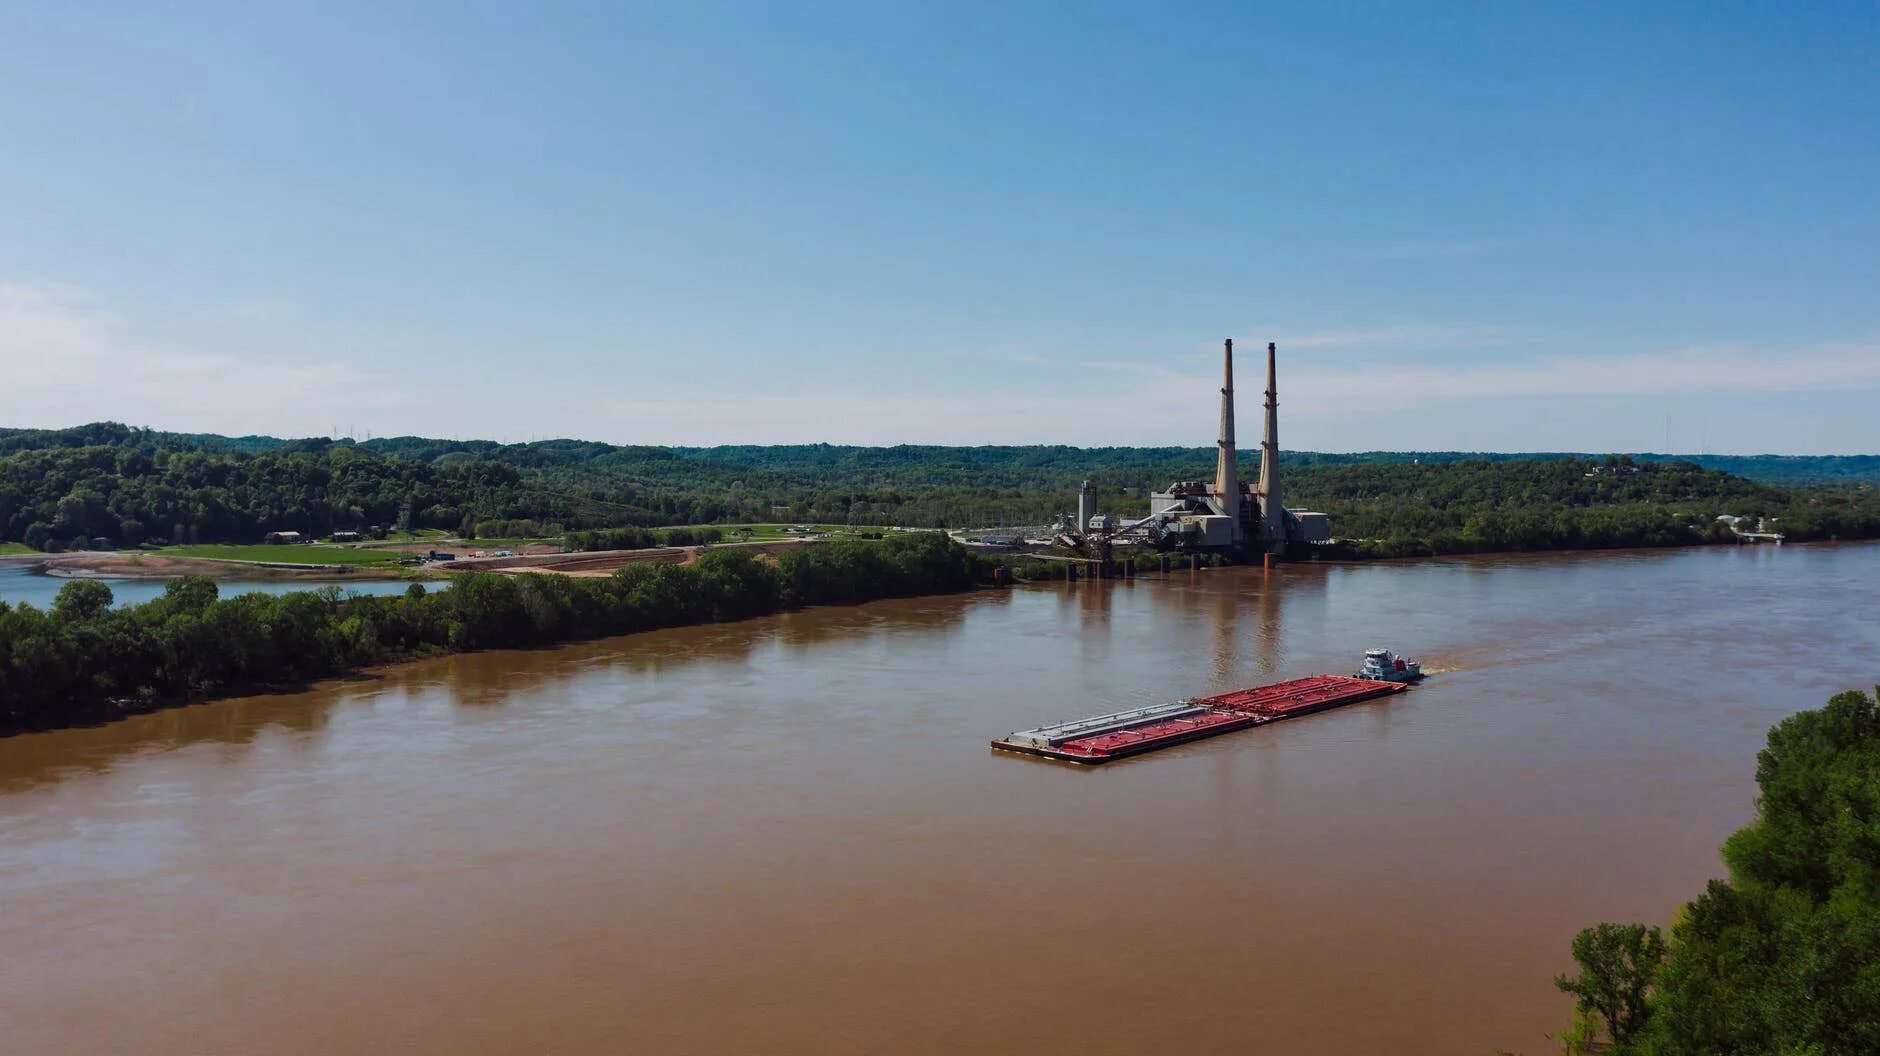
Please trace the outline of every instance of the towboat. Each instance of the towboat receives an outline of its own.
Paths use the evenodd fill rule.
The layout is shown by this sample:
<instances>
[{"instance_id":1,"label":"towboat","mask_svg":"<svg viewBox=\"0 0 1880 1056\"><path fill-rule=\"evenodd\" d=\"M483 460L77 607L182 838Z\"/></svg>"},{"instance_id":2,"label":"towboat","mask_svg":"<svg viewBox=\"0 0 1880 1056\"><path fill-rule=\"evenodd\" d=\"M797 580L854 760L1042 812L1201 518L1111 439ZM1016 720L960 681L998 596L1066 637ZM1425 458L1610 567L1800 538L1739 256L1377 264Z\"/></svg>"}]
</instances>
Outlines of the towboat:
<instances>
[{"instance_id":1,"label":"towboat","mask_svg":"<svg viewBox=\"0 0 1880 1056\"><path fill-rule=\"evenodd\" d=\"M1416 682L1423 677L1419 662L1398 656L1388 649L1377 648L1366 651L1362 667L1353 677L1367 680L1402 683Z\"/></svg>"}]
</instances>

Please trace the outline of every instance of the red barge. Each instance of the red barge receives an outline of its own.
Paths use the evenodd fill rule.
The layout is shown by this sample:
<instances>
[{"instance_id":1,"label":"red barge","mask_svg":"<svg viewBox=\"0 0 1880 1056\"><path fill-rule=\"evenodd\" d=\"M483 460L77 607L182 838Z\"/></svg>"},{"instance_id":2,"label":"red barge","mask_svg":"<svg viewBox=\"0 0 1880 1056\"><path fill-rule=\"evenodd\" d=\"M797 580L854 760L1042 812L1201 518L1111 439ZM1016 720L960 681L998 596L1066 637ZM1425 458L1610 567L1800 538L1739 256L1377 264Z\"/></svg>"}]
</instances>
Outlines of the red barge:
<instances>
[{"instance_id":1,"label":"red barge","mask_svg":"<svg viewBox=\"0 0 1880 1056\"><path fill-rule=\"evenodd\" d=\"M1408 683L1333 675L1319 675L1207 697L1197 698L1017 732L991 742L994 749L1089 765L1094 765L1211 736L1399 693L1409 688Z\"/></svg>"}]
</instances>

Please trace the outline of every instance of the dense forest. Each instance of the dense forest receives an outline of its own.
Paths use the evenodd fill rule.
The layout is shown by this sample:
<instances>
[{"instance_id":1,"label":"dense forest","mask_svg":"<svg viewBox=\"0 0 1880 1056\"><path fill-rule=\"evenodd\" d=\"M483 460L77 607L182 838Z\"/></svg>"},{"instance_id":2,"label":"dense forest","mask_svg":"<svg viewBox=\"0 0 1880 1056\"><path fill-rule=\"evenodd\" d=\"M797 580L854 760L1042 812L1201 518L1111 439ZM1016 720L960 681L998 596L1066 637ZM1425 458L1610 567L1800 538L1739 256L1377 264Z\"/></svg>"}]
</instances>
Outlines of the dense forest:
<instances>
[{"instance_id":1,"label":"dense forest","mask_svg":"<svg viewBox=\"0 0 1880 1056\"><path fill-rule=\"evenodd\" d=\"M695 564L631 564L602 579L535 574L458 576L449 589L433 591L414 583L403 597L342 596L338 588L278 595L251 593L221 600L214 582L198 575L172 580L160 598L140 605L113 608L111 588L97 580L74 580L63 587L49 610L0 603L0 732L61 727L201 699L329 676L392 660L450 652L535 645L767 614L798 606L961 591L989 577L993 566L939 533L911 533L876 542L850 541L815 544L766 560L745 549L708 551Z\"/></svg>"},{"instance_id":2,"label":"dense forest","mask_svg":"<svg viewBox=\"0 0 1880 1056\"><path fill-rule=\"evenodd\" d=\"M569 550L580 551L636 550L664 546L682 546L707 545L721 542L724 537L723 531L717 527L675 528L660 532L636 527L626 527L565 533L564 541Z\"/></svg>"},{"instance_id":3,"label":"dense forest","mask_svg":"<svg viewBox=\"0 0 1880 1056\"><path fill-rule=\"evenodd\" d=\"M953 527L1046 523L1070 507L1079 481L1094 481L1103 511L1129 516L1146 512L1149 490L1212 473L1210 448L932 447L859 448L818 445L665 449L558 440L516 445L403 437L354 442L171 434L101 423L62 431L0 430L0 538L44 550L102 537L122 546L157 539L173 542L251 542L272 529L325 533L381 525L509 535L518 523L539 527L542 534L714 523L779 521ZM1766 520L1793 539L1880 537L1880 458L1722 458L1755 479L1691 461L1628 456L1288 453L1283 476L1287 504L1328 512L1349 553L1395 555L1519 549L1681 544L1728 538L1721 513Z\"/></svg>"},{"instance_id":4,"label":"dense forest","mask_svg":"<svg viewBox=\"0 0 1880 1056\"><path fill-rule=\"evenodd\" d=\"M1756 762L1759 817L1722 846L1729 879L1716 881L1678 912L1667 935L1654 925L1604 923L1577 935L1571 948L1580 971L1556 983L1576 998L1576 1020L1564 1038L1567 1053L1603 1051L1625 1056L1717 1056L1721 1054L1863 1054L1880 1052L1880 709L1868 694L1849 692L1776 724Z\"/></svg>"},{"instance_id":5,"label":"dense forest","mask_svg":"<svg viewBox=\"0 0 1880 1056\"><path fill-rule=\"evenodd\" d=\"M1304 501L1331 515L1338 536L1354 541L1348 549L1375 557L1516 550L1589 549L1625 546L1668 546L1731 541L1732 529L1717 518L1727 513L1781 532L1793 541L1880 537L1880 492L1871 486L1784 486L1763 484L1687 462L1639 462L1622 455L1597 460L1481 461L1380 467L1373 464L1309 467L1288 480L1288 504Z\"/></svg>"}]
</instances>

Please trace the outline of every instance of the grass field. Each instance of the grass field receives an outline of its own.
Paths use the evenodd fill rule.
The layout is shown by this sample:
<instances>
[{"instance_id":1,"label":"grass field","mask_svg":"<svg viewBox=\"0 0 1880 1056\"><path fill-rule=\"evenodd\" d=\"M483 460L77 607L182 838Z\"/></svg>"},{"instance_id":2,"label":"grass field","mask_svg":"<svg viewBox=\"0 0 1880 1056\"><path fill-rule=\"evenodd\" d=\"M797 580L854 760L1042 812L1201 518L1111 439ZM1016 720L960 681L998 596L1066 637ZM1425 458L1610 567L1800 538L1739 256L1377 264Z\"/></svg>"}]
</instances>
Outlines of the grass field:
<instances>
[{"instance_id":1,"label":"grass field","mask_svg":"<svg viewBox=\"0 0 1880 1056\"><path fill-rule=\"evenodd\" d=\"M648 529L658 535L682 528L696 531L705 528L717 528L723 533L725 541L768 542L799 538L800 534L790 531L794 524L736 524L661 526ZM467 549L516 549L526 545L562 544L563 536L538 538L488 538L480 537L454 545ZM866 530L882 530L853 528L841 525L813 525L816 534L841 534Z\"/></svg>"},{"instance_id":2,"label":"grass field","mask_svg":"<svg viewBox=\"0 0 1880 1056\"><path fill-rule=\"evenodd\" d=\"M456 553L510 549L518 550L526 544L559 543L561 539L523 539L493 538L446 542L444 533L436 532L410 539L400 535L387 540L359 545L261 544L203 544L165 547L152 552L166 556L303 564L326 564L369 565L391 564L411 555L397 550L374 548L397 544L427 544L435 540L440 548ZM769 542L800 538L790 524L733 524L689 527L716 527L722 531L726 542ZM839 537L865 531L882 531L878 528L853 528L846 525L813 525L818 535ZM31 552L20 546L20 552Z\"/></svg>"},{"instance_id":3,"label":"grass field","mask_svg":"<svg viewBox=\"0 0 1880 1056\"><path fill-rule=\"evenodd\" d=\"M403 555L391 552L360 549L342 546L302 545L271 545L202 544L164 547L154 553L165 556L303 564L381 565L393 563Z\"/></svg>"},{"instance_id":4,"label":"grass field","mask_svg":"<svg viewBox=\"0 0 1880 1056\"><path fill-rule=\"evenodd\" d=\"M797 526L787 523L769 524L729 524L684 526L695 529L714 526L723 532L726 541L746 541L765 542L801 538L801 534L788 530ZM863 529L831 524L817 524L811 526L818 535L842 534L866 530L880 532L879 528ZM671 529L661 528L654 531L665 531Z\"/></svg>"},{"instance_id":5,"label":"grass field","mask_svg":"<svg viewBox=\"0 0 1880 1056\"><path fill-rule=\"evenodd\" d=\"M29 554L35 554L40 552L19 542L0 542L0 555Z\"/></svg>"}]
</instances>

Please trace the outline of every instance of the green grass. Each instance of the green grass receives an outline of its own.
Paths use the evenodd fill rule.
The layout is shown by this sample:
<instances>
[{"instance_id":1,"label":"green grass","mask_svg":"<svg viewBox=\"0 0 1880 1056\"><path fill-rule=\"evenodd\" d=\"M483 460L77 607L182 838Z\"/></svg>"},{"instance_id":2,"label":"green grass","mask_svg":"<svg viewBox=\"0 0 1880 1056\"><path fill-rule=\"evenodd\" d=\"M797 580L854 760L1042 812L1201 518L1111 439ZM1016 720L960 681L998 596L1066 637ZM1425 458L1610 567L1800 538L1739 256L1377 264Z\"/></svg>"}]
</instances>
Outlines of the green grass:
<instances>
[{"instance_id":1,"label":"green grass","mask_svg":"<svg viewBox=\"0 0 1880 1056\"><path fill-rule=\"evenodd\" d=\"M0 555L31 554L40 552L19 542L0 542Z\"/></svg>"},{"instance_id":2,"label":"green grass","mask_svg":"<svg viewBox=\"0 0 1880 1056\"><path fill-rule=\"evenodd\" d=\"M712 527L722 530L726 542L741 541L765 542L801 538L798 534L789 531L795 523L745 524L733 524L697 525L683 526L694 529ZM848 525L814 524L815 534L842 534L865 529L851 529ZM665 532L670 528L656 528L654 532ZM748 529L748 534L740 534Z\"/></svg>"},{"instance_id":3,"label":"green grass","mask_svg":"<svg viewBox=\"0 0 1880 1056\"><path fill-rule=\"evenodd\" d=\"M336 564L359 565L390 564L412 555L394 550L376 548L397 544L435 544L442 550L461 555L472 551L517 550L528 544L560 544L560 537L536 539L493 538L444 543L442 533L433 532L411 540L400 534L384 540L335 545L204 544L163 547L153 552L167 556L304 564ZM715 527L723 531L725 542L766 542L801 538L788 530L793 524L771 524L688 525L692 528ZM814 526L818 534L840 537L866 531L882 531L878 528L853 528L845 525L821 524ZM739 529L750 529L749 534L739 534ZM669 529L660 528L653 531L660 534ZM20 552L29 552L21 545Z\"/></svg>"},{"instance_id":4,"label":"green grass","mask_svg":"<svg viewBox=\"0 0 1880 1056\"><path fill-rule=\"evenodd\" d=\"M162 556L304 564L378 565L391 563L404 555L391 552L360 549L344 546L298 544L272 545L201 544L165 547L154 552Z\"/></svg>"}]
</instances>

